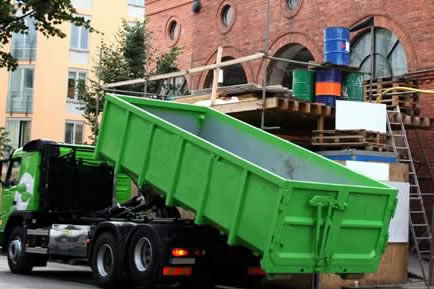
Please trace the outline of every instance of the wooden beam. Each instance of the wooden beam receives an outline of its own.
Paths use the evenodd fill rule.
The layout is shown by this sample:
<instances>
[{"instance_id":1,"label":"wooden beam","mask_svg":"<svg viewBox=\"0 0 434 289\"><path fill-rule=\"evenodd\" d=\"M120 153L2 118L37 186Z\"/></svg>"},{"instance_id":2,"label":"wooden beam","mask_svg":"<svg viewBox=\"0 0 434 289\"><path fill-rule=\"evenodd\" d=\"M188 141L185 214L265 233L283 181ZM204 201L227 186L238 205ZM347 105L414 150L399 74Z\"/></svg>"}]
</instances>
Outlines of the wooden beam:
<instances>
[{"instance_id":1,"label":"wooden beam","mask_svg":"<svg viewBox=\"0 0 434 289\"><path fill-rule=\"evenodd\" d=\"M214 109L220 112L228 114L231 113L243 112L250 111L256 111L261 109L263 104L262 100L258 99L259 100L255 100L233 103L216 105L212 107ZM265 109L273 109L278 107L278 100L275 96L270 98L266 98L265 103Z\"/></svg>"},{"instance_id":2,"label":"wooden beam","mask_svg":"<svg viewBox=\"0 0 434 289\"><path fill-rule=\"evenodd\" d=\"M220 67L216 67L214 70L214 75L212 88L211 99L211 106L214 106L217 96L218 81L220 72ZM221 63L223 53L223 49L222 47L218 47L216 63L216 65L220 65Z\"/></svg>"},{"instance_id":3,"label":"wooden beam","mask_svg":"<svg viewBox=\"0 0 434 289\"><path fill-rule=\"evenodd\" d=\"M152 76L147 79L149 81L153 81L171 78L176 77L185 76L190 74L199 73L206 71L212 70L217 68L221 68L256 60L264 58L264 53L257 53L252 55L251 55L231 60L223 62L218 65L216 64L212 64L175 72L164 74ZM112 83L103 85L102 88L111 88L123 86L128 85L144 83L146 79L141 78L139 79L131 80Z\"/></svg>"}]
</instances>

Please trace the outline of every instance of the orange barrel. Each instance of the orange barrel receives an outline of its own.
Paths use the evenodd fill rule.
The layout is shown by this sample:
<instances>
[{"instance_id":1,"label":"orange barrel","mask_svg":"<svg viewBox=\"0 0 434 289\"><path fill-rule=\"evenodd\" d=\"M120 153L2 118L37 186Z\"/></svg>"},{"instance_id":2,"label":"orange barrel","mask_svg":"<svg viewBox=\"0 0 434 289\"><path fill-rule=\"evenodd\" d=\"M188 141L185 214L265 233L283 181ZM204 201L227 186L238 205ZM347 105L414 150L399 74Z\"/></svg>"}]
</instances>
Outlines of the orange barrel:
<instances>
[{"instance_id":1,"label":"orange barrel","mask_svg":"<svg viewBox=\"0 0 434 289\"><path fill-rule=\"evenodd\" d=\"M340 70L332 69L322 69L317 71L316 76L316 101L319 102L324 103L330 106L334 107L336 103L336 99L341 96L342 80L342 73Z\"/></svg>"}]
</instances>

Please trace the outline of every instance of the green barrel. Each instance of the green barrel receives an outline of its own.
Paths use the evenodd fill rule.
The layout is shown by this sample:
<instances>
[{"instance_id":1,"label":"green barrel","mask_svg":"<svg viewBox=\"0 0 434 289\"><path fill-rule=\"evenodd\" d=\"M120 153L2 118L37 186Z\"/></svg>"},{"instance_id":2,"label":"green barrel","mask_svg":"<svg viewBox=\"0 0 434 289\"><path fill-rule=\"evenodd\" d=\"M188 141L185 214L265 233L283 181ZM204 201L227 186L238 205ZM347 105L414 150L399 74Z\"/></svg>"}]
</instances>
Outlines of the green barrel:
<instances>
[{"instance_id":1,"label":"green barrel","mask_svg":"<svg viewBox=\"0 0 434 289\"><path fill-rule=\"evenodd\" d=\"M345 73L343 80L343 84L342 91L343 96L346 100L355 101L359 101L363 102L364 100L364 76L362 73L356 72L348 72L350 73Z\"/></svg>"},{"instance_id":2,"label":"green barrel","mask_svg":"<svg viewBox=\"0 0 434 289\"><path fill-rule=\"evenodd\" d=\"M315 94L315 72L310 70L301 69L297 69L293 71L293 90L292 94L294 98L307 101L313 101Z\"/></svg>"}]
</instances>

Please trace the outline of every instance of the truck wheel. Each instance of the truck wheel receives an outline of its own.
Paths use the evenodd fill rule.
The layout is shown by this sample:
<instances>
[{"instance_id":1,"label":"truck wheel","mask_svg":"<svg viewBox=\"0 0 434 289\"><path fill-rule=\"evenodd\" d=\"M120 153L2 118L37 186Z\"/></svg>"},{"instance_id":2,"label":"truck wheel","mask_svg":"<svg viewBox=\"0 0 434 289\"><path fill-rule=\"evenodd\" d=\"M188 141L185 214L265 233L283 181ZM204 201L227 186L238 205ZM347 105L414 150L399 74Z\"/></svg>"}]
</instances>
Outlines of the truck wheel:
<instances>
[{"instance_id":1,"label":"truck wheel","mask_svg":"<svg viewBox=\"0 0 434 289\"><path fill-rule=\"evenodd\" d=\"M116 244L116 240L113 234L107 232L100 235L97 239L93 249L92 256L91 266L94 279L100 287L109 288L114 288L118 279L116 275L117 270L119 263Z\"/></svg>"},{"instance_id":2,"label":"truck wheel","mask_svg":"<svg viewBox=\"0 0 434 289\"><path fill-rule=\"evenodd\" d=\"M26 235L25 229L22 227L16 227L12 232L9 237L7 250L8 260L8 264L10 269L12 273L21 274L27 274L31 272L33 268L33 264L31 256L25 253Z\"/></svg>"},{"instance_id":3,"label":"truck wheel","mask_svg":"<svg viewBox=\"0 0 434 289\"><path fill-rule=\"evenodd\" d=\"M158 239L154 231L147 227L142 227L135 232L131 239L128 249L127 260L128 266L128 270L134 284L146 287L154 285L157 281L159 276L158 268L160 267L160 254L158 248Z\"/></svg>"}]
</instances>

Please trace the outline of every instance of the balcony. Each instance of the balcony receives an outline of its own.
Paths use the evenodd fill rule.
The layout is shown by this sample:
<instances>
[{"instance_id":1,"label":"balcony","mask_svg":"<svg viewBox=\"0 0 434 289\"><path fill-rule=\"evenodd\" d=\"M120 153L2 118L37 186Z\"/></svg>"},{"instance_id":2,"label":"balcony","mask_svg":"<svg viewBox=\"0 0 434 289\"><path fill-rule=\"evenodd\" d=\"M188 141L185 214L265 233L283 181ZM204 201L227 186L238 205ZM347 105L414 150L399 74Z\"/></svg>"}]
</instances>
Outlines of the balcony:
<instances>
[{"instance_id":1,"label":"balcony","mask_svg":"<svg viewBox=\"0 0 434 289\"><path fill-rule=\"evenodd\" d=\"M13 90L9 92L7 104L7 113L13 114L14 113L23 113L27 114L32 113L33 97L33 89L22 89L24 90L16 91Z\"/></svg>"},{"instance_id":2,"label":"balcony","mask_svg":"<svg viewBox=\"0 0 434 289\"><path fill-rule=\"evenodd\" d=\"M34 61L36 60L36 48L34 47L32 48L13 48L11 52L13 57L14 57L19 60L23 60Z\"/></svg>"}]
</instances>

